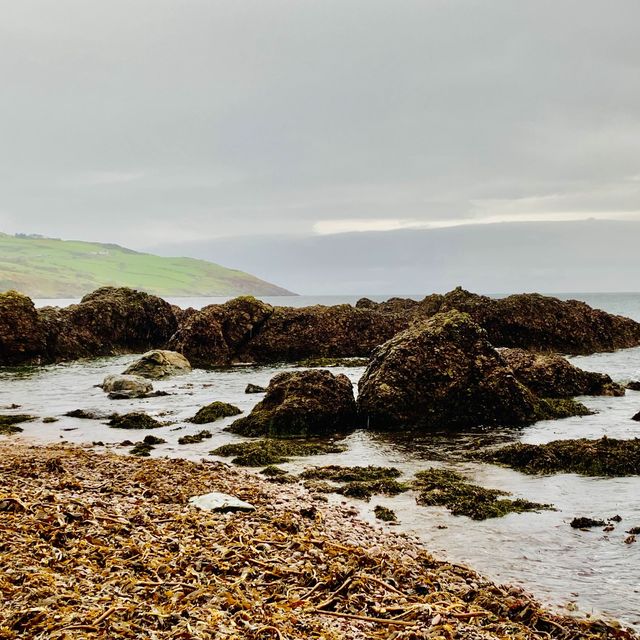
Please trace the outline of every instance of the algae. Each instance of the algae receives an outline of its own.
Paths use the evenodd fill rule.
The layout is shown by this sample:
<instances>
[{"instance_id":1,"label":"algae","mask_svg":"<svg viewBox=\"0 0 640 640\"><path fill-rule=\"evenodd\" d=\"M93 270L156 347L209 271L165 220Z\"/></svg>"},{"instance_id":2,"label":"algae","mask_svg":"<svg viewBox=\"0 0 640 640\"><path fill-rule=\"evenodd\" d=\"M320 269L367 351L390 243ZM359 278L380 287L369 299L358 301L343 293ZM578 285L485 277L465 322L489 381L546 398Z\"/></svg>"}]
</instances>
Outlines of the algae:
<instances>
[{"instance_id":1,"label":"algae","mask_svg":"<svg viewBox=\"0 0 640 640\"><path fill-rule=\"evenodd\" d=\"M317 442L305 440L299 441L287 440L262 439L246 442L224 445L210 452L210 454L224 457L237 456L232 460L233 464L244 466L257 466L274 465L288 462L290 456L308 456L332 453L340 453L346 450L344 446L329 442Z\"/></svg>"},{"instance_id":2,"label":"algae","mask_svg":"<svg viewBox=\"0 0 640 640\"><path fill-rule=\"evenodd\" d=\"M222 418L229 417L241 414L242 412L239 408L231 404L219 401L215 401L201 408L189 421L196 424L205 424L210 423Z\"/></svg>"},{"instance_id":3,"label":"algae","mask_svg":"<svg viewBox=\"0 0 640 640\"><path fill-rule=\"evenodd\" d=\"M391 478L383 478L378 480L366 481L352 481L334 489L334 492L347 497L368 500L374 495L385 495L394 496L412 489L411 483L403 483Z\"/></svg>"},{"instance_id":4,"label":"algae","mask_svg":"<svg viewBox=\"0 0 640 640\"><path fill-rule=\"evenodd\" d=\"M640 439L626 440L609 439L605 436L599 440L579 439L554 441L546 444L538 445L518 443L492 451L482 453L477 456L482 460L508 466L526 473L546 473L569 472L590 476L606 476L610 477L636 475L640 475Z\"/></svg>"},{"instance_id":5,"label":"algae","mask_svg":"<svg viewBox=\"0 0 640 640\"><path fill-rule=\"evenodd\" d=\"M13 415L8 415L0 416L0 435L10 435L24 431L22 427L17 426L17 424L34 420L36 417L26 414L15 414Z\"/></svg>"},{"instance_id":6,"label":"algae","mask_svg":"<svg viewBox=\"0 0 640 640\"><path fill-rule=\"evenodd\" d=\"M528 511L536 511L542 509L552 509L552 505L537 503L522 499L511 500L503 496L511 495L508 492L496 489L489 489L469 483L462 475L452 470L440 469L429 469L416 474L414 488L419 491L416 503L426 506L446 506L453 515L465 515L474 520L482 520L506 515L513 512L518 513Z\"/></svg>"},{"instance_id":7,"label":"algae","mask_svg":"<svg viewBox=\"0 0 640 640\"><path fill-rule=\"evenodd\" d=\"M561 419L576 416L580 416L593 415L594 412L587 408L585 405L570 398L539 398L535 404L534 409L536 420L546 420Z\"/></svg>"},{"instance_id":8,"label":"algae","mask_svg":"<svg viewBox=\"0 0 640 640\"><path fill-rule=\"evenodd\" d=\"M341 367L366 367L369 363L369 358L340 358L320 357L318 358L309 358L299 361L296 365L297 367L308 368L313 368L320 367L324 368Z\"/></svg>"},{"instance_id":9,"label":"algae","mask_svg":"<svg viewBox=\"0 0 640 640\"><path fill-rule=\"evenodd\" d=\"M322 467L316 467L306 470L301 474L301 478L306 479L328 480L336 482L366 482L387 479L392 479L400 477L401 473L399 470L393 467L381 467L373 466L361 467L357 466L351 467L345 467L337 465L330 465Z\"/></svg>"},{"instance_id":10,"label":"algae","mask_svg":"<svg viewBox=\"0 0 640 640\"><path fill-rule=\"evenodd\" d=\"M602 527L606 524L604 520L598 519L594 519L587 517L577 517L572 520L570 524L571 527L577 529L584 529L598 527Z\"/></svg>"},{"instance_id":11,"label":"algae","mask_svg":"<svg viewBox=\"0 0 640 640\"><path fill-rule=\"evenodd\" d=\"M274 465L269 465L259 472L266 477L276 477L281 476L288 475L288 472Z\"/></svg>"}]
</instances>

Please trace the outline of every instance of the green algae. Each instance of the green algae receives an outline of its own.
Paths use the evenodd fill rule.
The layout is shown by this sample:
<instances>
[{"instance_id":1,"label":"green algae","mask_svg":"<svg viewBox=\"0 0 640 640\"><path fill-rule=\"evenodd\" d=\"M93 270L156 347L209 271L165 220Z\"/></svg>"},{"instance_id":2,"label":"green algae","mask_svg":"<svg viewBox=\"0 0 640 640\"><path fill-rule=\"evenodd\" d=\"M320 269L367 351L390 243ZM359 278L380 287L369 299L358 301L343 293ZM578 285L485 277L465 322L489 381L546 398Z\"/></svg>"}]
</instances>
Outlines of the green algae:
<instances>
[{"instance_id":1,"label":"green algae","mask_svg":"<svg viewBox=\"0 0 640 640\"><path fill-rule=\"evenodd\" d=\"M510 467L529 474L540 473L544 474L563 472L575 473L588 476L605 476L612 477L640 475L640 439L626 440L611 439L606 437L596 440L582 439L560 440L540 445L518 443L495 450L478 454L480 459Z\"/></svg>"},{"instance_id":2,"label":"green algae","mask_svg":"<svg viewBox=\"0 0 640 640\"><path fill-rule=\"evenodd\" d=\"M189 421L196 424L205 424L210 423L222 418L234 416L241 414L242 412L239 408L231 404L219 401L215 401L201 408Z\"/></svg>"},{"instance_id":3,"label":"green algae","mask_svg":"<svg viewBox=\"0 0 640 640\"><path fill-rule=\"evenodd\" d=\"M419 493L417 500L418 504L426 506L446 506L454 516L464 515L474 520L481 520L504 516L510 513L517 513L553 508L552 505L537 503L522 499L511 499L505 498L510 493L496 489L489 489L469 483L462 475L451 470L441 469L429 469L416 474L416 478L413 486Z\"/></svg>"},{"instance_id":4,"label":"green algae","mask_svg":"<svg viewBox=\"0 0 640 640\"><path fill-rule=\"evenodd\" d=\"M274 465L288 462L291 456L308 456L332 453L340 453L346 450L344 446L329 442L317 442L305 440L301 441L289 440L260 439L252 441L224 445L210 452L213 455L225 457L236 456L231 463L241 466L259 466Z\"/></svg>"},{"instance_id":5,"label":"green algae","mask_svg":"<svg viewBox=\"0 0 640 640\"><path fill-rule=\"evenodd\" d=\"M194 444L201 443L204 439L208 439L212 437L211 432L207 430L203 430L195 434L183 436L178 439L178 444L182 445L189 444Z\"/></svg>"},{"instance_id":6,"label":"green algae","mask_svg":"<svg viewBox=\"0 0 640 640\"><path fill-rule=\"evenodd\" d=\"M376 518L382 521L387 522L397 522L397 516L393 510L383 506L377 505L374 509L374 514Z\"/></svg>"}]
</instances>

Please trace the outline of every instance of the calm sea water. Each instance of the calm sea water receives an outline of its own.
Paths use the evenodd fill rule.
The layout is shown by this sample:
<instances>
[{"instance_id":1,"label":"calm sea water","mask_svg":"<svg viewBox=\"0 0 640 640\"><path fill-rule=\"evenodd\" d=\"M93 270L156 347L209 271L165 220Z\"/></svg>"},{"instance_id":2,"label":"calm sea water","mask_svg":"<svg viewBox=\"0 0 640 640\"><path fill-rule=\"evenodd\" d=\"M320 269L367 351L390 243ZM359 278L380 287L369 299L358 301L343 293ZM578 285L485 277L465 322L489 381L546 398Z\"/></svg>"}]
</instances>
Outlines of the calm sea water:
<instances>
[{"instance_id":1,"label":"calm sea water","mask_svg":"<svg viewBox=\"0 0 640 640\"><path fill-rule=\"evenodd\" d=\"M479 522L450 515L445 509L418 507L411 492L394 498L374 498L370 503L356 502L363 517L373 522L372 508L379 503L396 510L403 529L420 537L437 556L470 565L497 581L520 584L546 603L612 618L640 629L640 542L625 545L626 530L640 525L640 478L586 478L570 474L530 476L491 465L470 463L463 458L467 451L498 442L523 442L540 443L563 438L640 437L640 425L630 419L640 408L640 392L628 391L624 398L580 398L597 413L588 417L540 422L525 429L475 430L454 434L441 433L409 438L357 431L346 439L348 450L341 454L296 460L285 466L295 472L310 464L374 464L398 466L409 478L416 471L433 466L452 466L480 485L508 490L516 496L555 504L556 511L520 514ZM201 406L216 399L232 402L247 413L261 396L243 394L247 382L265 385L281 367L242 367L213 371L196 370L189 375L155 383L155 388L169 391L170 396L132 401L111 401L95 386L108 374L121 372L136 356L123 356L34 368L0 369L0 413L11 413L6 407L14 403L21 405L16 411L59 418L58 422L46 424L39 420L24 425L24 438L44 442L103 442L105 448L126 454L127 448L117 446L122 439L140 440L145 434L112 430L102 422L62 417L65 412L78 408L108 412L142 410L168 423L159 434L169 442L158 447L153 455L201 459L220 444L241 439L222 431L232 418L210 426L213 438L197 445L178 446L178 437L201 429L185 421ZM640 348L571 359L575 364L586 369L609 373L615 380L640 379ZM640 294L568 294L560 297L582 299L594 306L640 320ZM619 514L623 521L609 534L597 529L586 532L572 530L568 524L575 516L608 517ZM299 297L265 299L278 305L354 303L361 296ZM220 299L178 299L180 306L200 307ZM364 369L333 369L346 374L356 385Z\"/></svg>"}]
</instances>

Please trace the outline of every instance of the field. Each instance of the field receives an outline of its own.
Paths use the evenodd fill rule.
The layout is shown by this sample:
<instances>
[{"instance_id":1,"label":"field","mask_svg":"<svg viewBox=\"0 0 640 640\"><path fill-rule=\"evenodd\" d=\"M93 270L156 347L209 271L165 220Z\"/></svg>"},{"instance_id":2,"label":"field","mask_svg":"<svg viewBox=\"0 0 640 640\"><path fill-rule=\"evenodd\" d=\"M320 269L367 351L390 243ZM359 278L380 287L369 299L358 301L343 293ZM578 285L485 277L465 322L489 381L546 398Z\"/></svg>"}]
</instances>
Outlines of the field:
<instances>
[{"instance_id":1,"label":"field","mask_svg":"<svg viewBox=\"0 0 640 640\"><path fill-rule=\"evenodd\" d=\"M25 236L12 236L0 233L0 291L15 289L36 298L68 298L79 297L101 286L125 286L143 290L161 296L217 296L249 294L260 295L287 295L288 291L241 271L229 269L211 262L189 258L168 258L137 252L115 245Z\"/></svg>"}]
</instances>

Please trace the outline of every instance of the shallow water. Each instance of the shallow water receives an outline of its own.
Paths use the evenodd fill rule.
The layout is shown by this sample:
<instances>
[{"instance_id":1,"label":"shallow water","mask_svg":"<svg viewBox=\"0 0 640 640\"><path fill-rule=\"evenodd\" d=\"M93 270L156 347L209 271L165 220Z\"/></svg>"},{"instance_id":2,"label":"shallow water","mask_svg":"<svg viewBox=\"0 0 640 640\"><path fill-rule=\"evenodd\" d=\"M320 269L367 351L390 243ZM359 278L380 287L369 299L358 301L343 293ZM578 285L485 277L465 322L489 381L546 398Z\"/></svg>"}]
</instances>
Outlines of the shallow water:
<instances>
[{"instance_id":1,"label":"shallow water","mask_svg":"<svg viewBox=\"0 0 640 640\"><path fill-rule=\"evenodd\" d=\"M402 529L417 534L438 557L469 565L497 581L520 584L544 602L578 607L579 611L615 618L640 630L640 543L624 544L625 530L640 525L640 477L610 479L581 477L571 474L532 476L492 465L467 462L465 451L517 441L540 443L567 438L640 437L640 424L629 419L640 410L640 392L628 391L624 398L580 398L597 414L558 421L543 421L525 429L473 430L467 432L431 434L421 438L356 431L345 439L348 449L345 453L295 460L284 467L296 472L311 464L396 465L410 478L416 471L436 465L452 466L480 485L508 490L516 496L555 505L556 511L516 514L480 522L450 515L444 508L417 506L412 492L393 498L374 498L370 503L356 502L363 516L373 522L372 509L378 503L395 509ZM172 395L140 400L112 401L96 386L108 374L121 372L136 356L124 356L35 368L0 369L0 414L25 412L40 417L35 422L23 424L22 438L43 442L103 442L106 448L126 454L129 448L117 446L123 440L140 441L148 432L111 429L104 422L63 417L64 412L78 408L109 413L142 410L169 424L151 432L169 441L157 447L153 455L200 459L221 444L242 439L222 431L235 418L228 418L209 425L194 425L184 421L202 406L216 399L231 402L246 412L263 396L243 393L248 382L266 385L272 376L288 367L236 367L224 370L197 370L187 375L154 383L154 387ZM614 380L640 379L640 348L571 359L582 368L609 373ZM640 318L640 295L595 294L589 303ZM572 530L568 523L576 516L607 518L617 514L624 520L608 535L597 528L587 532ZM178 437L208 428L214 437L196 445L177 445ZM344 372L355 384L362 374L363 368L332 368L333 373ZM46 425L40 419L51 415L60 421ZM5 408L15 402L20 409Z\"/></svg>"}]
</instances>

